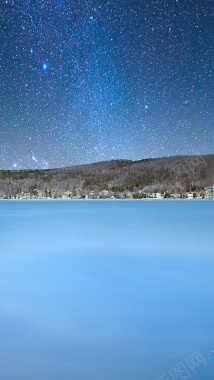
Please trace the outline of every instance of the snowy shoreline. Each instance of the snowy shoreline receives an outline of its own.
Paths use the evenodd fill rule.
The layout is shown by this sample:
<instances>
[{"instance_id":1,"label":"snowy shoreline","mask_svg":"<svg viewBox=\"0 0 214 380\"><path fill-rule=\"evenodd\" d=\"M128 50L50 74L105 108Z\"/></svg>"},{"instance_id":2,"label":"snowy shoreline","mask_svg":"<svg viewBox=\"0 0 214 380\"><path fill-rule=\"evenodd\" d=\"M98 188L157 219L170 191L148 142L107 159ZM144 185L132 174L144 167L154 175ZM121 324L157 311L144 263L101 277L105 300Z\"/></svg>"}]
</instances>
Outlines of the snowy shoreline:
<instances>
[{"instance_id":1,"label":"snowy shoreline","mask_svg":"<svg viewBox=\"0 0 214 380\"><path fill-rule=\"evenodd\" d=\"M114 201L112 202L119 201L140 201L138 202L145 201L213 201L214 199L202 199L196 198L190 199L186 198L175 198L177 199L169 198L151 198L131 199L85 199L73 199L75 198L67 199L59 199L61 198L55 199L52 198L48 199L32 199L28 198L30 199L0 199L0 201L30 201L35 202L42 201L40 202L49 201L75 201L85 201L83 202L92 201L96 202L99 201Z\"/></svg>"}]
</instances>

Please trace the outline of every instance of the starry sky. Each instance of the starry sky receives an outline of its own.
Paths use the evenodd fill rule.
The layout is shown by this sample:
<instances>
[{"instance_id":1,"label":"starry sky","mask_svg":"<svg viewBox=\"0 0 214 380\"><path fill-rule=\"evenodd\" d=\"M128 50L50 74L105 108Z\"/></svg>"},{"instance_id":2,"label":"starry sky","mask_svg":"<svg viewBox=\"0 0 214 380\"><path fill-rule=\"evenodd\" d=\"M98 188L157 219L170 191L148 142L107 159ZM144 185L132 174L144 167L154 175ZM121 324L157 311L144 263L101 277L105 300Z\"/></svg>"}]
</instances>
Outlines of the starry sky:
<instances>
[{"instance_id":1,"label":"starry sky","mask_svg":"<svg viewBox=\"0 0 214 380\"><path fill-rule=\"evenodd\" d=\"M145 158L175 155L202 154L214 153L213 145L214 141L213 62L213 24L214 8L211 0L48 0L0 0L0 169L25 169L62 167L114 159L126 159L139 160Z\"/></svg>"}]
</instances>

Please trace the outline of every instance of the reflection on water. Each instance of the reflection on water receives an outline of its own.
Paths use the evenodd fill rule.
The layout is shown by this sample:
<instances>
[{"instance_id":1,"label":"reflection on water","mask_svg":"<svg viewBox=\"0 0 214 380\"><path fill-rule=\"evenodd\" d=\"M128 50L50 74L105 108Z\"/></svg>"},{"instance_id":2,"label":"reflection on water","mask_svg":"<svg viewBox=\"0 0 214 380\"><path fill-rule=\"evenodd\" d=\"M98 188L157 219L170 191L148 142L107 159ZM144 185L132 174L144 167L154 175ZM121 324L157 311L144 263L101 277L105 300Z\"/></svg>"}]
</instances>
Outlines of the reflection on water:
<instances>
[{"instance_id":1,"label":"reflection on water","mask_svg":"<svg viewBox=\"0 0 214 380\"><path fill-rule=\"evenodd\" d=\"M214 259L212 250L214 245L213 224L214 203L206 201L22 201L14 202L0 202L0 234L1 238L0 275L0 378L10 380L28 379L101 380L136 380L162 378L181 379L186 370L193 379L211 379L214 371L214 361L210 351L214 349L213 332L213 290L214 286L213 269ZM188 361L193 354L199 357L196 365L191 367Z\"/></svg>"}]
</instances>

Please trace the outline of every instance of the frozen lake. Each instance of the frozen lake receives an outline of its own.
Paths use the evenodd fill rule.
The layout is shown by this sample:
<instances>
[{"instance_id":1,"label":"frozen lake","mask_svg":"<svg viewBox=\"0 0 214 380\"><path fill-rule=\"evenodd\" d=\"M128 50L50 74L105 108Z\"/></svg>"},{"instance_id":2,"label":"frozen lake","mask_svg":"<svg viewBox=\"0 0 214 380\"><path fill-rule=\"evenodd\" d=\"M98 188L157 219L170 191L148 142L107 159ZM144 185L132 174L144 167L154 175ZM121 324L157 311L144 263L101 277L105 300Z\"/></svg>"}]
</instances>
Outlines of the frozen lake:
<instances>
[{"instance_id":1,"label":"frozen lake","mask_svg":"<svg viewBox=\"0 0 214 380\"><path fill-rule=\"evenodd\" d=\"M175 379L212 380L214 376L214 357L210 352L214 346L214 201L166 201L84 201L0 201L0 380L134 380Z\"/></svg>"}]
</instances>

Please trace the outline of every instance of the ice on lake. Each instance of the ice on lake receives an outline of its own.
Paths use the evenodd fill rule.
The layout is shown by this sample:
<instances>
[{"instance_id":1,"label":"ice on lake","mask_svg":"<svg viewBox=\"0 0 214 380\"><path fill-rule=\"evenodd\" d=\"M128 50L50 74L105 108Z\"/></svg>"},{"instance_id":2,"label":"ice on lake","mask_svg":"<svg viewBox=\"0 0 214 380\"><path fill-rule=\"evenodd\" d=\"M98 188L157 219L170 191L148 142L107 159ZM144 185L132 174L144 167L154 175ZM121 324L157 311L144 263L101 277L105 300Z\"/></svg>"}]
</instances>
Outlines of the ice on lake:
<instances>
[{"instance_id":1,"label":"ice on lake","mask_svg":"<svg viewBox=\"0 0 214 380\"><path fill-rule=\"evenodd\" d=\"M214 238L214 201L174 201L82 201L0 201L0 379L11 380L29 379L34 380L124 380L185 379L191 376L194 380L214 378L214 358L210 352L214 347L213 321L214 311L213 293L214 289Z\"/></svg>"}]
</instances>

